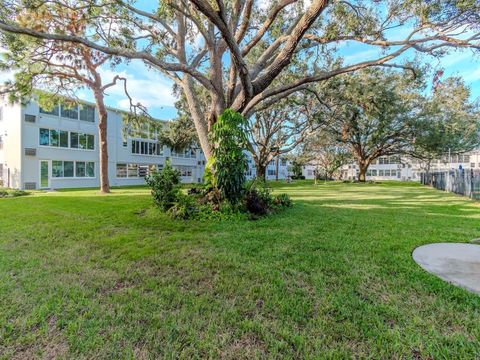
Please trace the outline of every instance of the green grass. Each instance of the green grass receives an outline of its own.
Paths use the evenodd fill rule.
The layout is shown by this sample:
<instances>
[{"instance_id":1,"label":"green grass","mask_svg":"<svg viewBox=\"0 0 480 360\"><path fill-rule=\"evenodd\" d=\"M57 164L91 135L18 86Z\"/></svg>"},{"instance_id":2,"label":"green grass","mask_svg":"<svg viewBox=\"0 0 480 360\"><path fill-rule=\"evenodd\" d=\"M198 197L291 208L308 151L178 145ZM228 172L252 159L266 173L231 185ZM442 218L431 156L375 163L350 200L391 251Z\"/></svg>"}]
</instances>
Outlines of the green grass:
<instances>
[{"instance_id":1,"label":"green grass","mask_svg":"<svg viewBox=\"0 0 480 360\"><path fill-rule=\"evenodd\" d=\"M448 284L422 270L411 258L411 252L419 245L435 242L464 242L480 237L480 207L478 203L417 185L404 183L364 184L331 183L314 186L307 181L290 184L275 184L276 191L289 193L294 200L294 207L272 217L256 221L208 223L173 221L154 209L146 188L115 189L111 195L101 196L94 190L67 191L0 200L0 358L233 358L436 358L478 358L480 354L480 297Z\"/></svg>"}]
</instances>

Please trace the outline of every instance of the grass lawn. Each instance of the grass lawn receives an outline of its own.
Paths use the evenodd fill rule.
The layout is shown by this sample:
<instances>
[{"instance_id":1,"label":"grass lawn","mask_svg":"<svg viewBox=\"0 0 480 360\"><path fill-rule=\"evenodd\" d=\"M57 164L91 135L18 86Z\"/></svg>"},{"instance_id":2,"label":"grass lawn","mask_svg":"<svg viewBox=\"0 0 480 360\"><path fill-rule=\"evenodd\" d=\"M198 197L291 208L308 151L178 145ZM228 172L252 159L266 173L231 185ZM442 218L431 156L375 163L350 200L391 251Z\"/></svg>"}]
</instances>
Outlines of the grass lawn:
<instances>
[{"instance_id":1,"label":"grass lawn","mask_svg":"<svg viewBox=\"0 0 480 360\"><path fill-rule=\"evenodd\" d=\"M330 183L314 187L310 181L290 185L276 184L276 191L290 193L296 205L278 215L256 221L204 223L171 220L152 207L147 188L115 189L112 195L100 196L93 190L67 191L0 200L0 358L199 358L394 358L478 358L480 354L480 297L448 284L422 270L411 258L411 252L419 245L435 242L465 242L480 237L480 204L412 183L356 184Z\"/></svg>"}]
</instances>

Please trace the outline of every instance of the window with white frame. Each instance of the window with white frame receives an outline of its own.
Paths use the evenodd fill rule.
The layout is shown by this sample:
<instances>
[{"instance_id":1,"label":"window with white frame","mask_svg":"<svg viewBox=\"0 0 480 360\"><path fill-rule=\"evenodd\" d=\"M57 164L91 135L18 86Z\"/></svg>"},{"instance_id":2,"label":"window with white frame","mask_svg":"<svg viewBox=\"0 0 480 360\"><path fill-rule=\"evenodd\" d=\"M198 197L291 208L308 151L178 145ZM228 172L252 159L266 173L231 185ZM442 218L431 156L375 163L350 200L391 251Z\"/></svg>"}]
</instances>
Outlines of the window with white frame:
<instances>
[{"instance_id":1,"label":"window with white frame","mask_svg":"<svg viewBox=\"0 0 480 360\"><path fill-rule=\"evenodd\" d=\"M75 161L62 161L52 160L52 178L95 178L95 162Z\"/></svg>"},{"instance_id":2,"label":"window with white frame","mask_svg":"<svg viewBox=\"0 0 480 360\"><path fill-rule=\"evenodd\" d=\"M379 176L384 176L384 170L380 169L379 172Z\"/></svg>"},{"instance_id":3,"label":"window with white frame","mask_svg":"<svg viewBox=\"0 0 480 360\"><path fill-rule=\"evenodd\" d=\"M89 122L95 122L95 107L90 105L84 104L79 105L75 105L71 106L67 105L55 106L50 110L45 109L40 106L40 113L48 115L59 116L67 119L84 121Z\"/></svg>"},{"instance_id":4,"label":"window with white frame","mask_svg":"<svg viewBox=\"0 0 480 360\"><path fill-rule=\"evenodd\" d=\"M148 155L152 155L163 156L163 145L159 143L154 141L132 140L131 143L131 153L133 154Z\"/></svg>"},{"instance_id":5,"label":"window with white frame","mask_svg":"<svg viewBox=\"0 0 480 360\"><path fill-rule=\"evenodd\" d=\"M195 158L196 156L196 150L192 148L188 148L183 150L177 151L172 149L171 151L171 155L172 157L191 158Z\"/></svg>"},{"instance_id":6,"label":"window with white frame","mask_svg":"<svg viewBox=\"0 0 480 360\"><path fill-rule=\"evenodd\" d=\"M135 178L144 177L154 171L158 169L162 168L162 165L152 164L138 164L116 163L116 178Z\"/></svg>"},{"instance_id":7,"label":"window with white frame","mask_svg":"<svg viewBox=\"0 0 480 360\"><path fill-rule=\"evenodd\" d=\"M174 166L174 168L178 170L180 172L180 176L185 177L191 177L193 174L193 167L189 166Z\"/></svg>"},{"instance_id":8,"label":"window with white frame","mask_svg":"<svg viewBox=\"0 0 480 360\"><path fill-rule=\"evenodd\" d=\"M94 150L95 148L95 136L91 134L71 132L60 130L55 129L39 128L39 145L44 146L67 148L77 149Z\"/></svg>"},{"instance_id":9,"label":"window with white frame","mask_svg":"<svg viewBox=\"0 0 480 360\"><path fill-rule=\"evenodd\" d=\"M273 176L276 175L276 170L274 169L268 169L268 174L269 176Z\"/></svg>"}]
</instances>

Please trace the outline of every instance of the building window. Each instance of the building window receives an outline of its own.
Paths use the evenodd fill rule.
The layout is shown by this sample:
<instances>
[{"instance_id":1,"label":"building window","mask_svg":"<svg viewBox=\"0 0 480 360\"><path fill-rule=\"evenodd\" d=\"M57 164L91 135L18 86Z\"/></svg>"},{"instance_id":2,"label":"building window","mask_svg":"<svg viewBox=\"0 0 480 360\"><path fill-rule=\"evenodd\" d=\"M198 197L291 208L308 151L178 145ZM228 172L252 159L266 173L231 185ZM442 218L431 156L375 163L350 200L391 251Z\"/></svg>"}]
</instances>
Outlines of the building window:
<instances>
[{"instance_id":1,"label":"building window","mask_svg":"<svg viewBox=\"0 0 480 360\"><path fill-rule=\"evenodd\" d=\"M384 170L379 170L379 176L384 176Z\"/></svg>"},{"instance_id":2,"label":"building window","mask_svg":"<svg viewBox=\"0 0 480 360\"><path fill-rule=\"evenodd\" d=\"M145 141L137 140L132 140L132 144L131 149L132 154L149 155L155 155L162 156L163 154L163 147L160 143L154 142Z\"/></svg>"},{"instance_id":3,"label":"building window","mask_svg":"<svg viewBox=\"0 0 480 360\"><path fill-rule=\"evenodd\" d=\"M72 161L65 161L63 162L64 170L64 177L74 177L74 162Z\"/></svg>"},{"instance_id":4,"label":"building window","mask_svg":"<svg viewBox=\"0 0 480 360\"><path fill-rule=\"evenodd\" d=\"M64 148L83 149L94 150L95 146L95 139L94 135L88 134L81 134L73 132L69 133L68 131L41 128L39 131L39 144L42 146L60 147Z\"/></svg>"},{"instance_id":5,"label":"building window","mask_svg":"<svg viewBox=\"0 0 480 360\"><path fill-rule=\"evenodd\" d=\"M49 115L59 116L59 107L57 106L55 106L51 109L53 110L49 110L43 109L41 106L39 110L40 112L41 113Z\"/></svg>"},{"instance_id":6,"label":"building window","mask_svg":"<svg viewBox=\"0 0 480 360\"><path fill-rule=\"evenodd\" d=\"M56 130L50 130L50 142L49 146L56 147L60 146L59 145L59 132Z\"/></svg>"},{"instance_id":7,"label":"building window","mask_svg":"<svg viewBox=\"0 0 480 360\"><path fill-rule=\"evenodd\" d=\"M384 170L384 176L387 176L385 177L390 176L390 170Z\"/></svg>"},{"instance_id":8,"label":"building window","mask_svg":"<svg viewBox=\"0 0 480 360\"><path fill-rule=\"evenodd\" d=\"M127 177L127 164L125 164L117 163L116 170L116 176L120 178L124 178Z\"/></svg>"},{"instance_id":9,"label":"building window","mask_svg":"<svg viewBox=\"0 0 480 360\"><path fill-rule=\"evenodd\" d=\"M86 169L85 162L76 162L75 165L75 171L76 177L85 177L86 175Z\"/></svg>"},{"instance_id":10,"label":"building window","mask_svg":"<svg viewBox=\"0 0 480 360\"><path fill-rule=\"evenodd\" d=\"M128 164L127 171L128 178L129 177L138 177L138 165L136 164Z\"/></svg>"},{"instance_id":11,"label":"building window","mask_svg":"<svg viewBox=\"0 0 480 360\"><path fill-rule=\"evenodd\" d=\"M276 170L274 169L268 169L268 174L269 176L273 176L276 175Z\"/></svg>"},{"instance_id":12,"label":"building window","mask_svg":"<svg viewBox=\"0 0 480 360\"><path fill-rule=\"evenodd\" d=\"M64 177L63 162L64 161L52 161L52 177L57 177L55 178Z\"/></svg>"},{"instance_id":13,"label":"building window","mask_svg":"<svg viewBox=\"0 0 480 360\"><path fill-rule=\"evenodd\" d=\"M162 167L162 165L148 164L150 165L141 164L143 165L137 164L116 163L116 178L137 178L141 177L141 178L145 177L152 172L157 170L157 169Z\"/></svg>"},{"instance_id":14,"label":"building window","mask_svg":"<svg viewBox=\"0 0 480 360\"><path fill-rule=\"evenodd\" d=\"M72 106L72 107L64 105L61 105L61 109L60 111L61 117L67 118L75 120L78 120L78 106Z\"/></svg>"},{"instance_id":15,"label":"building window","mask_svg":"<svg viewBox=\"0 0 480 360\"><path fill-rule=\"evenodd\" d=\"M62 161L58 161L52 160L52 177L57 178L63 178L84 177L91 178L95 177L95 162L84 162Z\"/></svg>"},{"instance_id":16,"label":"building window","mask_svg":"<svg viewBox=\"0 0 480 360\"><path fill-rule=\"evenodd\" d=\"M191 148L187 148L187 149L176 151L172 149L171 153L172 157L192 158L194 158L196 157L196 150Z\"/></svg>"},{"instance_id":17,"label":"building window","mask_svg":"<svg viewBox=\"0 0 480 360\"><path fill-rule=\"evenodd\" d=\"M94 107L90 105L86 105L82 104L81 106L80 104L80 120L90 122L95 122L95 107Z\"/></svg>"},{"instance_id":18,"label":"building window","mask_svg":"<svg viewBox=\"0 0 480 360\"><path fill-rule=\"evenodd\" d=\"M471 163L470 166L471 168L475 168L475 163ZM1 144L1 140L0 138L0 142Z\"/></svg>"},{"instance_id":19,"label":"building window","mask_svg":"<svg viewBox=\"0 0 480 360\"><path fill-rule=\"evenodd\" d=\"M185 177L191 177L193 173L193 168L189 166L174 166L174 168L178 170L180 172L180 176Z\"/></svg>"},{"instance_id":20,"label":"building window","mask_svg":"<svg viewBox=\"0 0 480 360\"><path fill-rule=\"evenodd\" d=\"M50 142L49 137L50 139L50 130L48 129L42 129L41 127L39 135L39 141L40 145L45 146L49 146Z\"/></svg>"}]
</instances>

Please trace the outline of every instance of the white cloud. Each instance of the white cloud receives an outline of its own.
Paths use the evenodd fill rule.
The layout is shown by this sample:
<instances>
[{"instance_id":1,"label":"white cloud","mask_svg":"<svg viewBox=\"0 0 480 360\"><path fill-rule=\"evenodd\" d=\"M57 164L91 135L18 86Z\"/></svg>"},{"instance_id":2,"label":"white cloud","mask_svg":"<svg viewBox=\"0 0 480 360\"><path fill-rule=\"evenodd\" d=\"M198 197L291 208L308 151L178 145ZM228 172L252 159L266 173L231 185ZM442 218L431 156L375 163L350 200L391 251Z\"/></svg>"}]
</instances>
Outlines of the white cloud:
<instances>
[{"instance_id":1,"label":"white cloud","mask_svg":"<svg viewBox=\"0 0 480 360\"><path fill-rule=\"evenodd\" d=\"M466 81L464 82L470 83L475 82L480 80L480 67L475 70L466 72L463 72L459 75Z\"/></svg>"},{"instance_id":2,"label":"white cloud","mask_svg":"<svg viewBox=\"0 0 480 360\"><path fill-rule=\"evenodd\" d=\"M126 67L122 71L118 71L110 69L102 69L101 74L104 83L109 83L117 74L127 79L127 88L134 101L139 103L149 108L160 108L166 106L173 106L176 100L172 92L172 82L158 72L147 68L144 64L138 61L133 61ZM129 109L129 102L124 92L123 82L117 82L117 85L106 90L107 95L114 97L119 107L123 109Z\"/></svg>"}]
</instances>

